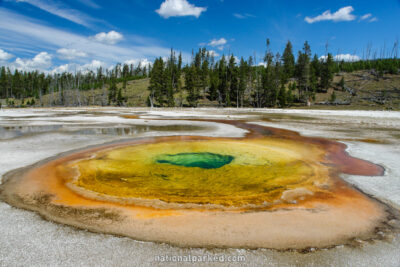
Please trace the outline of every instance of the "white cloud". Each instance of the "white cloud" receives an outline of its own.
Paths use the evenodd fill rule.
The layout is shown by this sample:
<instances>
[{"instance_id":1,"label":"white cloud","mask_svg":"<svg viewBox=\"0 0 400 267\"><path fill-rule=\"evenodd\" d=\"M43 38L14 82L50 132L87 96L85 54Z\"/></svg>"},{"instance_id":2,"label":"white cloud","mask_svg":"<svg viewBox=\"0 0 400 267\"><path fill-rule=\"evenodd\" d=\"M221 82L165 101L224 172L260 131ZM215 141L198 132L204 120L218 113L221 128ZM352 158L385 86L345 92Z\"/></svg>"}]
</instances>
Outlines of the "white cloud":
<instances>
[{"instance_id":1,"label":"white cloud","mask_svg":"<svg viewBox=\"0 0 400 267\"><path fill-rule=\"evenodd\" d=\"M88 58L82 58L78 64L83 64L82 59L88 60L85 63L95 59L99 61L104 62L108 65L112 65L121 62L134 58L147 58L151 60L156 57L163 56L168 56L171 48L167 48L153 44L154 40L146 38L142 38L138 41L136 36L129 35L125 38L129 41L122 44L117 44L112 46L98 42L86 36L47 26L44 22L32 19L0 7L0 43L4 50L12 47L16 51L24 51L24 53L37 53L41 51L46 51L55 54L57 50L67 47L87 54ZM190 59L190 54L186 53L182 53L183 59Z\"/></svg>"},{"instance_id":2,"label":"white cloud","mask_svg":"<svg viewBox=\"0 0 400 267\"><path fill-rule=\"evenodd\" d=\"M48 68L52 65L52 57L46 52L41 52L31 59L25 59L17 58L14 63L13 66L18 69L23 70L45 70Z\"/></svg>"},{"instance_id":3,"label":"white cloud","mask_svg":"<svg viewBox=\"0 0 400 267\"><path fill-rule=\"evenodd\" d=\"M71 65L69 64L63 64L65 65L61 65L53 69L50 73L60 73L69 72L73 72L71 68Z\"/></svg>"},{"instance_id":4,"label":"white cloud","mask_svg":"<svg viewBox=\"0 0 400 267\"><path fill-rule=\"evenodd\" d=\"M99 9L102 7L98 5L98 4L91 0L77 0L80 2L85 5L95 9Z\"/></svg>"},{"instance_id":5,"label":"white cloud","mask_svg":"<svg viewBox=\"0 0 400 267\"><path fill-rule=\"evenodd\" d=\"M79 72L86 73L90 71L91 71L95 72L98 68L103 67L103 69L106 69L109 65L104 62L96 60L93 60L87 64L81 65L74 63L61 65L54 68L49 72L53 74L58 73L70 72L71 73Z\"/></svg>"},{"instance_id":6,"label":"white cloud","mask_svg":"<svg viewBox=\"0 0 400 267\"><path fill-rule=\"evenodd\" d=\"M237 18L242 19L243 19L247 17L243 15L238 13L234 13L233 16Z\"/></svg>"},{"instance_id":7,"label":"white cloud","mask_svg":"<svg viewBox=\"0 0 400 267\"><path fill-rule=\"evenodd\" d=\"M89 21L93 21L94 19L87 15L77 10L66 7L62 2L55 2L51 0L16 0L16 2L24 2L34 6L47 12L65 19L73 22L87 27L90 26Z\"/></svg>"},{"instance_id":8,"label":"white cloud","mask_svg":"<svg viewBox=\"0 0 400 267\"><path fill-rule=\"evenodd\" d=\"M106 63L98 60L93 60L89 63L85 64L81 66L80 70L84 71L87 70L95 70L101 67L105 67L106 65Z\"/></svg>"},{"instance_id":9,"label":"white cloud","mask_svg":"<svg viewBox=\"0 0 400 267\"><path fill-rule=\"evenodd\" d=\"M74 49L60 48L62 49L58 49L57 52L59 54L59 58L64 59L70 60L83 57L87 57L87 53Z\"/></svg>"},{"instance_id":10,"label":"white cloud","mask_svg":"<svg viewBox=\"0 0 400 267\"><path fill-rule=\"evenodd\" d=\"M355 15L351 14L354 10L355 9L351 6L347 6L341 8L337 11L333 13L329 10L326 11L322 13L322 14L315 17L305 17L305 21L310 24L313 23L321 21L332 21L336 22L343 21L351 21L356 19Z\"/></svg>"},{"instance_id":11,"label":"white cloud","mask_svg":"<svg viewBox=\"0 0 400 267\"><path fill-rule=\"evenodd\" d=\"M209 42L207 43L201 42L203 43L199 43L199 46L204 46L209 45L207 46L215 47L219 50L221 51L223 50L225 46L228 42L225 38L222 38L218 39L213 39ZM231 41L233 40L235 39L231 39ZM213 51L214 53L216 52L214 51Z\"/></svg>"},{"instance_id":12,"label":"white cloud","mask_svg":"<svg viewBox=\"0 0 400 267\"><path fill-rule=\"evenodd\" d=\"M218 39L213 39L207 44L212 47L216 47L217 49L221 51L223 50L225 45L227 44L227 40L225 38L222 38Z\"/></svg>"},{"instance_id":13,"label":"white cloud","mask_svg":"<svg viewBox=\"0 0 400 267\"><path fill-rule=\"evenodd\" d=\"M201 14L201 13L206 11L208 9L204 7L196 7L195 5L191 4L186 0L165 0L161 5L159 9L156 10L157 13L164 18L174 17L185 16L195 16L197 19Z\"/></svg>"},{"instance_id":14,"label":"white cloud","mask_svg":"<svg viewBox=\"0 0 400 267\"><path fill-rule=\"evenodd\" d=\"M147 66L150 64L151 66L152 64L153 63L146 58L142 58L144 59L134 59L126 60L124 63L124 64L137 66L138 65L140 64L142 67Z\"/></svg>"},{"instance_id":15,"label":"white cloud","mask_svg":"<svg viewBox=\"0 0 400 267\"><path fill-rule=\"evenodd\" d=\"M0 61L6 61L13 57L13 55L1 49L0 50Z\"/></svg>"},{"instance_id":16,"label":"white cloud","mask_svg":"<svg viewBox=\"0 0 400 267\"><path fill-rule=\"evenodd\" d=\"M360 17L360 20L365 20L371 17L372 15L373 14L370 13L366 14Z\"/></svg>"},{"instance_id":17,"label":"white cloud","mask_svg":"<svg viewBox=\"0 0 400 267\"><path fill-rule=\"evenodd\" d=\"M209 42L208 45L213 47L218 46L224 45L228 42L227 41L225 38L222 38L218 39L214 39Z\"/></svg>"},{"instance_id":18,"label":"white cloud","mask_svg":"<svg viewBox=\"0 0 400 267\"><path fill-rule=\"evenodd\" d=\"M210 55L210 56L219 57L220 55L216 52L214 50L210 50L208 51Z\"/></svg>"},{"instance_id":19,"label":"white cloud","mask_svg":"<svg viewBox=\"0 0 400 267\"><path fill-rule=\"evenodd\" d=\"M363 21L368 20L368 22L374 22L378 21L377 17L372 17L372 15L373 14L369 13L367 14L366 14L360 17L359 21Z\"/></svg>"},{"instance_id":20,"label":"white cloud","mask_svg":"<svg viewBox=\"0 0 400 267\"><path fill-rule=\"evenodd\" d=\"M360 57L356 55L346 54L339 54L334 57L334 59L337 61L359 61L360 59Z\"/></svg>"},{"instance_id":21,"label":"white cloud","mask_svg":"<svg viewBox=\"0 0 400 267\"><path fill-rule=\"evenodd\" d=\"M255 16L251 14L247 13L242 14L238 13L234 13L233 16L239 19L252 18L256 17Z\"/></svg>"},{"instance_id":22,"label":"white cloud","mask_svg":"<svg viewBox=\"0 0 400 267\"><path fill-rule=\"evenodd\" d=\"M339 54L335 56L334 55L334 60L337 61L347 61L345 62L359 61L360 59L360 57L356 55L346 54ZM320 60L325 61L327 57L326 55L320 57Z\"/></svg>"},{"instance_id":23,"label":"white cloud","mask_svg":"<svg viewBox=\"0 0 400 267\"><path fill-rule=\"evenodd\" d=\"M123 36L122 34L115 31L111 31L107 33L103 32L99 33L92 37L95 40L101 43L109 44L113 45L123 40Z\"/></svg>"}]
</instances>

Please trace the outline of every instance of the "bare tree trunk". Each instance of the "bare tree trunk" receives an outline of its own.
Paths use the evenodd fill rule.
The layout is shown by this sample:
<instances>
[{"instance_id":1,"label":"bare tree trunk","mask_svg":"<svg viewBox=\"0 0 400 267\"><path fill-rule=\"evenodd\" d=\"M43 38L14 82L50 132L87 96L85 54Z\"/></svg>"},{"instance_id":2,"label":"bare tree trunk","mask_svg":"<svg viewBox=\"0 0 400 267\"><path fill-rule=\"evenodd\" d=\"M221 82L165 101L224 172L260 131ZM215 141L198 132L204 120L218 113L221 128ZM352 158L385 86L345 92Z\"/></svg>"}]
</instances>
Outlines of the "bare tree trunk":
<instances>
[{"instance_id":1,"label":"bare tree trunk","mask_svg":"<svg viewBox=\"0 0 400 267\"><path fill-rule=\"evenodd\" d=\"M76 89L77 101L80 108L81 105L81 101L79 88L80 86L80 74L79 72L77 79L78 79L77 81L77 85Z\"/></svg>"},{"instance_id":2,"label":"bare tree trunk","mask_svg":"<svg viewBox=\"0 0 400 267\"><path fill-rule=\"evenodd\" d=\"M239 107L239 91L237 88L237 100L236 98L237 106L237 110Z\"/></svg>"},{"instance_id":3,"label":"bare tree trunk","mask_svg":"<svg viewBox=\"0 0 400 267\"><path fill-rule=\"evenodd\" d=\"M92 84L91 88L92 102L92 106L96 105L95 104L94 90L93 86L94 87Z\"/></svg>"},{"instance_id":4,"label":"bare tree trunk","mask_svg":"<svg viewBox=\"0 0 400 267\"><path fill-rule=\"evenodd\" d=\"M105 86L103 81L102 83L102 87L103 91L102 98L102 106L107 105L105 104L106 102L106 91Z\"/></svg>"},{"instance_id":5,"label":"bare tree trunk","mask_svg":"<svg viewBox=\"0 0 400 267\"><path fill-rule=\"evenodd\" d=\"M72 87L70 83L69 79L68 77L64 84L64 89L62 93L63 93L63 106L68 106L70 105L71 89Z\"/></svg>"},{"instance_id":6,"label":"bare tree trunk","mask_svg":"<svg viewBox=\"0 0 400 267\"><path fill-rule=\"evenodd\" d=\"M13 88L12 85L11 77L9 78L10 80L9 79L10 93L10 97L13 98L13 94L12 89Z\"/></svg>"},{"instance_id":7,"label":"bare tree trunk","mask_svg":"<svg viewBox=\"0 0 400 267\"><path fill-rule=\"evenodd\" d=\"M54 96L54 80L52 80L50 86L50 90L51 90L49 98L49 106L51 107L53 102Z\"/></svg>"},{"instance_id":8,"label":"bare tree trunk","mask_svg":"<svg viewBox=\"0 0 400 267\"><path fill-rule=\"evenodd\" d=\"M42 104L42 89L40 86L39 91L39 97L40 107Z\"/></svg>"},{"instance_id":9,"label":"bare tree trunk","mask_svg":"<svg viewBox=\"0 0 400 267\"><path fill-rule=\"evenodd\" d=\"M57 83L58 93L59 97L58 101L59 105L63 105L63 96L62 89L58 82Z\"/></svg>"},{"instance_id":10,"label":"bare tree trunk","mask_svg":"<svg viewBox=\"0 0 400 267\"><path fill-rule=\"evenodd\" d=\"M153 96L151 95L149 95L149 102L150 100L151 110L154 106L153 101Z\"/></svg>"}]
</instances>

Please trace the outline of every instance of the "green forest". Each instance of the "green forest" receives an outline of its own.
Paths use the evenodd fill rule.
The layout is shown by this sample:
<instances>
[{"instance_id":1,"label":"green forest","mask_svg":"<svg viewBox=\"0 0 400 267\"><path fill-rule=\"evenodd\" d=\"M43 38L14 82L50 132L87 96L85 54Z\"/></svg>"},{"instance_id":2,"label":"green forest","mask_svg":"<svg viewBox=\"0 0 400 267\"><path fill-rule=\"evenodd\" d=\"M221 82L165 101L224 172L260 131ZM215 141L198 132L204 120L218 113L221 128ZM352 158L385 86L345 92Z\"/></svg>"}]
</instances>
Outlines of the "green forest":
<instances>
[{"instance_id":1,"label":"green forest","mask_svg":"<svg viewBox=\"0 0 400 267\"><path fill-rule=\"evenodd\" d=\"M350 62L336 61L330 52L322 57L312 53L309 43L305 42L302 49L295 53L289 40L281 54L272 52L270 48L270 40L267 38L265 55L260 63L255 56L239 59L234 54L224 55L216 59L213 53L204 48L192 52L192 58L189 63L183 64L182 55L172 50L168 58L159 57L149 66L118 64L111 70L98 69L94 71L72 73L50 74L41 73L37 71L25 72L18 70L13 71L3 66L0 71L0 98L5 106L12 107L43 106L87 106L91 105L112 106L127 106L127 82L144 79L149 79L148 88L147 105L153 107L197 107L201 101L206 100L223 107L253 107L257 108L270 107L289 107L294 104L307 105L314 101L316 93L326 93L332 85L334 75L338 73L349 73L362 70L373 71L378 79L386 74L399 74L400 61L397 57L366 59ZM343 78L334 85L345 91L345 83ZM93 95L94 90L100 91L100 98L95 99ZM335 101L335 91L330 100ZM45 104L43 100L44 96L49 100Z\"/></svg>"}]
</instances>

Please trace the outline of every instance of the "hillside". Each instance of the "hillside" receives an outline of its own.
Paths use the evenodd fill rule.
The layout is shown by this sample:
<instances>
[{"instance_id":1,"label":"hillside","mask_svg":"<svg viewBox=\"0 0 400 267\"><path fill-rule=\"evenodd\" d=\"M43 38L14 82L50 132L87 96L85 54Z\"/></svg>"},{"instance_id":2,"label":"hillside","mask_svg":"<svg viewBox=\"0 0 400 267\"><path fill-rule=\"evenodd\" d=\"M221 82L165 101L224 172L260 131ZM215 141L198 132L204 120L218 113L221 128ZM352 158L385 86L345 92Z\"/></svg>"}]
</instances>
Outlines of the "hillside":
<instances>
[{"instance_id":1,"label":"hillside","mask_svg":"<svg viewBox=\"0 0 400 267\"><path fill-rule=\"evenodd\" d=\"M341 73L335 76L332 86L327 93L316 93L316 100L312 108L320 107L325 108L329 107L336 109L387 109L400 110L400 75L385 74L382 78L378 78L375 72L369 71L356 71L358 72L346 73ZM345 83L345 92L340 88L339 83L343 76ZM334 91L337 99L335 100L332 106L331 100L331 96Z\"/></svg>"},{"instance_id":2,"label":"hillside","mask_svg":"<svg viewBox=\"0 0 400 267\"><path fill-rule=\"evenodd\" d=\"M147 106L147 100L149 95L149 91L147 89L149 85L149 78L142 79L129 81L128 80L126 90L122 90L123 95L126 99L126 106L136 107L140 107ZM75 90L65 91L64 94L64 98L70 99L71 104L73 101L78 102L76 99L79 98L79 100L83 106L101 106L102 104L107 105L108 89L109 85L105 85L104 89L98 88L93 90L83 91L79 91L79 96ZM56 92L53 94L47 94L42 97L42 106L50 106L55 105L51 103L58 103L60 98L60 94ZM21 100L14 99L15 106L21 105ZM122 83L117 83L117 89L122 88ZM25 104L31 100L30 98L25 99ZM3 101L3 105L6 104L4 99ZM36 102L40 102L37 99ZM39 103L36 103L37 106Z\"/></svg>"},{"instance_id":3,"label":"hillside","mask_svg":"<svg viewBox=\"0 0 400 267\"><path fill-rule=\"evenodd\" d=\"M330 87L326 93L317 93L315 100L311 104L311 108L318 109L352 109L375 110L389 109L390 110L400 110L400 74L395 75L387 74L380 78L372 71L358 71L350 73L340 73L334 76L331 89ZM121 90L126 100L125 105L131 107L144 107L148 105L149 92L147 89L149 85L149 78L129 81L128 80L126 90ZM81 105L94 105L99 106L107 103L108 89L108 85L103 89L99 88L92 90L79 92L79 97ZM43 106L50 106L50 103L57 103L60 96L57 93L44 95L42 99ZM186 97L187 93L183 90L182 94L174 94L175 103L187 105ZM209 101L204 95L199 102L199 106L205 107L208 106L218 106L217 101ZM73 99L78 98L76 91L66 91L63 96ZM291 108L310 108L299 103L295 103ZM345 86L344 92L339 84L342 77L344 78ZM22 103L18 100L14 100L17 107ZM122 88L122 83L117 83L117 89ZM335 92L336 98L333 102L332 93ZM25 104L31 99L27 98ZM5 105L5 100L1 102ZM38 105L38 99L35 104Z\"/></svg>"}]
</instances>

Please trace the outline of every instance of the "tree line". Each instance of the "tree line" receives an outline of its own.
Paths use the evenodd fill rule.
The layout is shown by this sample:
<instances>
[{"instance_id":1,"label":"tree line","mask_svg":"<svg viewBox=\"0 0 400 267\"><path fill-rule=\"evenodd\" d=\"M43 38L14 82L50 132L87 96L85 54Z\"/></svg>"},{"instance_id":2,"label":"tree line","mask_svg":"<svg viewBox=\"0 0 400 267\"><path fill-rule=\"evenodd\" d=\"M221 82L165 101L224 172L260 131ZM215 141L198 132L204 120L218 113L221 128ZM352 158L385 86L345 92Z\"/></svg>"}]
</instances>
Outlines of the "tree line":
<instances>
[{"instance_id":1,"label":"tree line","mask_svg":"<svg viewBox=\"0 0 400 267\"><path fill-rule=\"evenodd\" d=\"M0 70L0 99L6 99L8 106L15 106L14 99L22 100L20 106L43 105L42 97L46 95L50 100L46 104L53 106L67 106L106 105L121 106L126 105L127 83L132 80L150 78L148 89L148 105L154 107L196 107L200 105L217 105L223 107L289 107L295 103L306 104L315 100L315 94L327 92L331 86L335 73L365 70L372 70L378 78L382 77L385 73L398 74L400 66L400 61L396 56L392 58L359 60L350 62L337 60L329 53L321 57L312 54L310 44L306 41L301 50L295 54L291 42L287 42L282 54L272 52L269 39L267 39L265 54L261 62L257 62L256 56L238 58L232 54L215 57L213 52L203 48L193 53L190 61L184 65L181 52L178 56L172 48L169 57L160 57L155 59L152 65L143 66L139 63L138 65L117 64L114 68L105 70L101 67L94 71L79 71L75 73L41 73L37 71L24 71L16 70L12 72L9 68L3 66ZM338 85L344 87L344 79ZM101 93L94 94L94 89Z\"/></svg>"},{"instance_id":2,"label":"tree line","mask_svg":"<svg viewBox=\"0 0 400 267\"><path fill-rule=\"evenodd\" d=\"M17 69L13 72L7 67L3 66L0 70L0 99L6 99L7 106L14 106L16 99L21 100L20 106L28 106L39 105L42 101L42 97L46 95L50 98L48 105L53 106L66 106L105 105L123 105L125 99L124 95L128 81L145 78L147 78L151 70L151 65L143 66L139 63L138 65L118 64L112 69L105 70L101 67L94 71L79 71L76 73L63 72L65 73L41 73L37 71L21 71ZM93 91L100 88L102 92L100 98L95 101ZM87 92L92 92L91 97L85 97L81 94ZM122 87L117 87L117 83L122 83Z\"/></svg>"},{"instance_id":3,"label":"tree line","mask_svg":"<svg viewBox=\"0 0 400 267\"><path fill-rule=\"evenodd\" d=\"M159 57L154 61L153 68L150 74L149 101L149 106L166 107L180 107L184 106L195 107L202 103L217 103L222 107L287 107L297 103L309 103L315 99L315 93L326 93L332 85L333 78L335 73L362 70L373 70L377 72L378 77L386 73L397 74L400 67L400 60L396 58L367 60L360 60L352 62L338 61L329 53L322 57L312 55L309 43L305 42L302 48L295 57L292 44L288 41L282 55L278 53L274 54L270 48L270 39L266 40L266 52L262 62L257 64L256 57L251 56L247 59L241 58L239 59L233 55L224 55L218 60L213 56L213 52L201 47L196 53L192 52L192 61L183 67L181 54L177 57L175 51L171 50L170 56L166 58ZM338 84L344 88L344 79Z\"/></svg>"}]
</instances>

